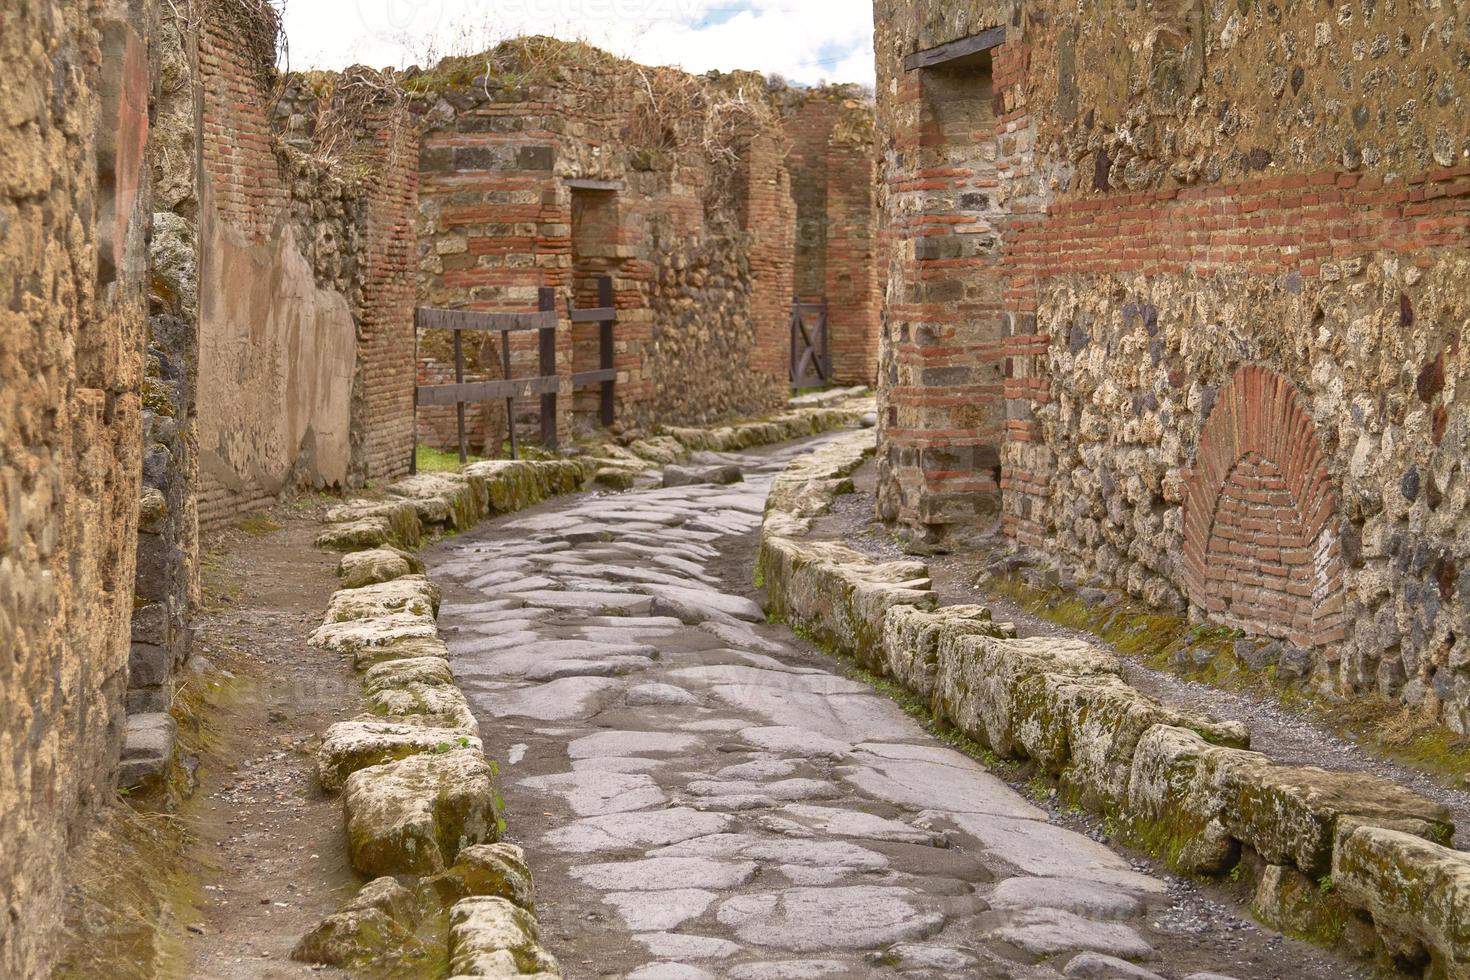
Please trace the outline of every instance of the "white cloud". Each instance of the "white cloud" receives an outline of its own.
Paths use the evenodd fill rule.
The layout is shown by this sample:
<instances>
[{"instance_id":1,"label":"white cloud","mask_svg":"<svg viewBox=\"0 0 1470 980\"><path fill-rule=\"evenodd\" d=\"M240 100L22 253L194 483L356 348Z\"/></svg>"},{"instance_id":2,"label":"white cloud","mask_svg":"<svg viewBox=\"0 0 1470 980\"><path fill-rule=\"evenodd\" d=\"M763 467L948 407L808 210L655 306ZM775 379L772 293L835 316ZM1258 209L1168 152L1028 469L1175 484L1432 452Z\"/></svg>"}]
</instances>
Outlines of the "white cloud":
<instances>
[{"instance_id":1,"label":"white cloud","mask_svg":"<svg viewBox=\"0 0 1470 980\"><path fill-rule=\"evenodd\" d=\"M872 0L286 0L285 19L291 69L340 68L359 62L379 67L428 64L444 55L476 53L503 39L524 34L546 34L585 41L645 64L676 65L690 71L754 69L806 84L824 80L873 84Z\"/></svg>"}]
</instances>

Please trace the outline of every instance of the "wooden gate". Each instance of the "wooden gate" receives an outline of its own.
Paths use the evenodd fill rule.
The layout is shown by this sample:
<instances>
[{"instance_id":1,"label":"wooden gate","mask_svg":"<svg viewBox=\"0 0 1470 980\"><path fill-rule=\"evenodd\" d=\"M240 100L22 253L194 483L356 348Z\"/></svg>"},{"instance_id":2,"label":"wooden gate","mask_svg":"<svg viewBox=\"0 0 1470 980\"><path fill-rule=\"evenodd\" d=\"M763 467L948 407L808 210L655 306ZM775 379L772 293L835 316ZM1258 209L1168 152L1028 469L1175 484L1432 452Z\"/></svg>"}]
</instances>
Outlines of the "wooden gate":
<instances>
[{"instance_id":1,"label":"wooden gate","mask_svg":"<svg viewBox=\"0 0 1470 980\"><path fill-rule=\"evenodd\" d=\"M452 331L456 382L450 385L416 386L415 393L414 448L409 471L417 472L417 410L419 406L456 406L459 459L462 465L468 460L465 421L465 404L505 399L511 458L519 458L515 421L514 399L540 396L542 447L552 451L557 445L557 400L560 382L556 370L556 338L557 322L555 289L542 287L538 296L538 313L497 313L421 308L416 310L416 329L440 329ZM462 335L464 331L501 333L502 369L507 380L465 383ZM539 343L539 377L511 379L510 333L537 331Z\"/></svg>"},{"instance_id":2,"label":"wooden gate","mask_svg":"<svg viewBox=\"0 0 1470 980\"><path fill-rule=\"evenodd\" d=\"M830 383L832 372L828 325L828 305L825 298L818 303L803 303L799 298L794 300L790 331L791 343L790 379L793 389L817 387Z\"/></svg>"}]
</instances>

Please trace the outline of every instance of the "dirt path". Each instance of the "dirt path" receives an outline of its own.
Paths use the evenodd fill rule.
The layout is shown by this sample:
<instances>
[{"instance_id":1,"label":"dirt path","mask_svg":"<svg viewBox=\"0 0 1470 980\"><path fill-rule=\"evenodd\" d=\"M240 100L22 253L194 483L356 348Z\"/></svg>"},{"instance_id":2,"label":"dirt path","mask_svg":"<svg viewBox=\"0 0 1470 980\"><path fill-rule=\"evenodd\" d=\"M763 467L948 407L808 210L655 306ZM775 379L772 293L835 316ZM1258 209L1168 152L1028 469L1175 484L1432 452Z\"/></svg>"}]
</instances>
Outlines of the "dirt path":
<instances>
[{"instance_id":1,"label":"dirt path","mask_svg":"<svg viewBox=\"0 0 1470 980\"><path fill-rule=\"evenodd\" d=\"M250 524L256 533L231 532L216 566L205 574L212 607L199 618L194 655L231 674L218 708L208 720L209 746L201 760L199 789L183 810L198 865L205 869L198 920L185 937L186 977L234 980L345 975L292 962L288 955L299 938L354 893L361 880L348 866L339 801L325 797L318 786L312 752L319 731L358 710L358 687L337 657L310 648L306 643L336 587L335 557L312 547L319 526L314 504L306 511L276 515L281 524L257 519Z\"/></svg>"},{"instance_id":2,"label":"dirt path","mask_svg":"<svg viewBox=\"0 0 1470 980\"><path fill-rule=\"evenodd\" d=\"M430 572L446 591L440 619L456 673L481 722L487 755L501 760L511 839L525 846L537 877L543 936L570 978L627 977L637 980L974 976L1053 980L1062 976L1186 977L1203 970L1253 980L1288 976L1340 980L1359 974L1320 951L1271 936L1174 878L1117 853L1040 807L969 758L944 746L895 704L846 675L842 665L765 620L750 586L755 536L771 476L799 446L741 459L747 482L563 499L495 522L427 551ZM1130 973L1102 955L1146 961L1149 970Z\"/></svg>"}]
</instances>

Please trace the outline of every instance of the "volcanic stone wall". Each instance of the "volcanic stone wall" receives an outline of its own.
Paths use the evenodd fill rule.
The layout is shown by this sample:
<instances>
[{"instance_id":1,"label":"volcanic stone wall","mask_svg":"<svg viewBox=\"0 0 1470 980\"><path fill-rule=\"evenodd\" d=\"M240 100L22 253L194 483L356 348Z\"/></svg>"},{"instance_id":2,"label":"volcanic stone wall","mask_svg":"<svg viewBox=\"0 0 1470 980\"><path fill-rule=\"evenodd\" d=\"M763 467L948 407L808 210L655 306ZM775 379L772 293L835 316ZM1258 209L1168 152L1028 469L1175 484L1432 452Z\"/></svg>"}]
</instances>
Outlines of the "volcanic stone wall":
<instances>
[{"instance_id":1,"label":"volcanic stone wall","mask_svg":"<svg viewBox=\"0 0 1470 980\"><path fill-rule=\"evenodd\" d=\"M303 487L344 487L403 474L409 464L412 409L412 217L415 205L414 135L395 80L359 68L337 75L279 80L274 69L277 17L270 5L249 0L224 0L201 9L197 65L201 107L199 376L201 389L211 394L200 406L201 525L212 529L275 500L282 492Z\"/></svg>"},{"instance_id":2,"label":"volcanic stone wall","mask_svg":"<svg viewBox=\"0 0 1470 980\"><path fill-rule=\"evenodd\" d=\"M1470 18L1462 6L1374 2L1073 4L877 2L880 106L888 218L894 225L882 373L882 507L924 545L952 546L1001 511L1007 534L1056 554L1069 578L1124 588L1135 596L1278 641L1259 668L1325 691L1382 695L1427 708L1455 731L1470 731L1470 551L1463 541L1470 487L1462 471L1470 425L1460 394L1468 368L1461 350L1470 315L1470 111ZM998 28L994 47L971 60L906 70L905 57ZM950 121L982 86L991 104L954 128Z\"/></svg>"},{"instance_id":3,"label":"volcanic stone wall","mask_svg":"<svg viewBox=\"0 0 1470 980\"><path fill-rule=\"evenodd\" d=\"M140 514L127 703L129 716L166 712L172 701L174 676L189 656L192 642L191 612L199 598L197 405L198 331L196 131L197 102L191 65L192 37L185 7L161 10L154 38L160 67L150 133L154 213L149 248L149 313L141 407L143 495ZM169 762L168 753L149 752L150 762L130 760L122 775L124 783L159 772Z\"/></svg>"},{"instance_id":4,"label":"volcanic stone wall","mask_svg":"<svg viewBox=\"0 0 1470 980\"><path fill-rule=\"evenodd\" d=\"M10 4L0 34L0 103L6 106L0 144L0 338L0 638L0 920L0 976L49 976L49 949L60 930L66 847L86 825L92 811L111 796L121 741L140 488L139 430L146 310L144 295L150 205L147 172L149 106L153 85L149 17L122 4L89 2L58 5Z\"/></svg>"},{"instance_id":5,"label":"volcanic stone wall","mask_svg":"<svg viewBox=\"0 0 1470 980\"><path fill-rule=\"evenodd\" d=\"M791 89L782 93L784 127L791 150L788 160L793 196L797 208L796 295L806 303L826 299L834 381L855 384L872 384L876 375L882 292L878 251L878 193L872 100L853 86L826 86L813 89Z\"/></svg>"},{"instance_id":6,"label":"volcanic stone wall","mask_svg":"<svg viewBox=\"0 0 1470 980\"><path fill-rule=\"evenodd\" d=\"M562 435L597 427L595 389L573 393L570 373L597 368L596 326L567 323L564 301L594 307L596 277L611 275L619 314L615 347L617 429L647 427L654 422L698 424L769 411L782 403L787 391L787 331L793 283L794 212L785 162L785 141L763 77L751 74L698 78L670 69L640 68L583 45L532 37L508 43L480 58L449 61L409 82L424 120L420 167L420 301L429 306L508 312L534 311L541 286L556 289L563 314L557 353ZM498 337L483 348L470 336L472 377L501 377ZM512 335L513 376L538 374L533 335ZM449 355L445 338L430 336L423 341L441 364Z\"/></svg>"}]
</instances>

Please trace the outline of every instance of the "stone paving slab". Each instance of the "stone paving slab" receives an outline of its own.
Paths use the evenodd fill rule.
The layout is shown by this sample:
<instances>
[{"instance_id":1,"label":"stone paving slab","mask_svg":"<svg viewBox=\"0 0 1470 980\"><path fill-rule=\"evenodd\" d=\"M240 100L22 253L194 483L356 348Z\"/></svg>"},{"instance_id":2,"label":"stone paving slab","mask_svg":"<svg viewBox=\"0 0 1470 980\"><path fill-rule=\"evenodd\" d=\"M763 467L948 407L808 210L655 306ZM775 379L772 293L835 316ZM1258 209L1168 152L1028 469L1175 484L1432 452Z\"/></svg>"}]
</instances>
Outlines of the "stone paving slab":
<instances>
[{"instance_id":1,"label":"stone paving slab","mask_svg":"<svg viewBox=\"0 0 1470 980\"><path fill-rule=\"evenodd\" d=\"M758 605L720 584L750 575L749 534L757 529L774 473L806 446L729 459L744 469L745 482L565 499L485 527L446 544L432 575L445 586L440 620L452 660L492 755L510 760L501 774L513 835L536 870L544 922L564 923L547 945L570 976L658 978L948 977L973 976L1058 980L1073 959L1088 977L1110 956L1145 961L1154 954L1143 927L1164 899L1164 885L1103 846L1061 826L972 759L939 743L893 702L840 673L832 661L765 619Z\"/></svg>"}]
</instances>

